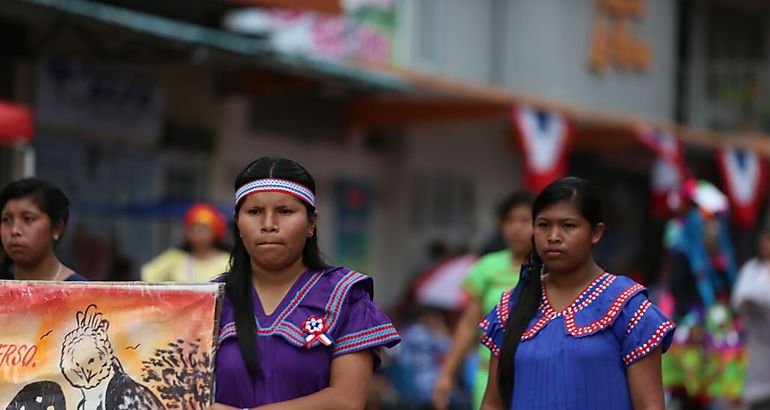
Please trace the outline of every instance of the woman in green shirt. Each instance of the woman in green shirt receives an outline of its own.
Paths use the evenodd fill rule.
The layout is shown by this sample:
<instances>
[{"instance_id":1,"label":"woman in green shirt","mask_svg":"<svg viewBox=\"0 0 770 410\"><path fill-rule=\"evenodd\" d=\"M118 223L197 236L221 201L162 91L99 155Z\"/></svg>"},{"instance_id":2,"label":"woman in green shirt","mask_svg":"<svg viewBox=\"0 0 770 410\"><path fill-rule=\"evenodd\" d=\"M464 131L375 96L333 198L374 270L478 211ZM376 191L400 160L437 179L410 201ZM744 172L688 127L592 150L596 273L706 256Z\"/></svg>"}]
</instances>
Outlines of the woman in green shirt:
<instances>
[{"instance_id":1,"label":"woman in green shirt","mask_svg":"<svg viewBox=\"0 0 770 410\"><path fill-rule=\"evenodd\" d=\"M481 257L470 269L463 285L469 296L469 302L455 327L452 346L443 364L434 389L433 400L434 406L440 410L448 408L450 393L454 384L454 379L469 349L474 346L479 347L479 334L477 325L485 313L493 309L499 301L502 292L515 287L518 280L519 269L526 255L529 254L532 242L532 224L531 213L534 196L531 192L519 191L508 196L500 203L497 213L499 228L508 248L498 251L489 253ZM476 373L474 384L473 401L475 410L479 408L487 382L488 367L490 352L486 349L479 349L480 363Z\"/></svg>"}]
</instances>

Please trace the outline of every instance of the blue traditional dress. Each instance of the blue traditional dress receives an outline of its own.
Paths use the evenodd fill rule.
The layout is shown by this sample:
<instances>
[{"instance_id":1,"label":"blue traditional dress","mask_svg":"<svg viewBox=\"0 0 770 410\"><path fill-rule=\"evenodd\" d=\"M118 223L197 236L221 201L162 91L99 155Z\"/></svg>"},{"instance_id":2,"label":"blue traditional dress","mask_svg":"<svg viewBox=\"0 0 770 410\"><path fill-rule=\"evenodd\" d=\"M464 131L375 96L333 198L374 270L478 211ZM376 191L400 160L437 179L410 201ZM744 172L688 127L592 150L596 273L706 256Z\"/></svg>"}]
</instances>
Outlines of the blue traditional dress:
<instances>
[{"instance_id":1,"label":"blue traditional dress","mask_svg":"<svg viewBox=\"0 0 770 410\"><path fill-rule=\"evenodd\" d=\"M646 289L641 285L626 277L603 273L592 282L567 308L560 312L554 311L548 299L544 282L539 310L523 334L515 358L515 383L511 400L511 409L610 409L615 410L632 409L626 369L662 344L664 352L670 344L675 325L660 312L648 299ZM499 357L507 321L517 302L511 289L502 294L500 303L478 325L483 330L482 343L490 349L493 355Z\"/></svg>"},{"instance_id":2,"label":"blue traditional dress","mask_svg":"<svg viewBox=\"0 0 770 410\"><path fill-rule=\"evenodd\" d=\"M331 360L342 355L367 350L373 352L376 368L380 363L378 351L381 346L392 347L400 341L399 335L389 319L372 300L373 290L372 279L358 272L339 267L320 271L308 270L301 275L272 314L265 313L256 291L252 291L253 308L257 325L257 347L262 376L254 381L250 378L238 346L233 307L229 299L225 298L222 306L216 363L215 402L239 408L254 407L265 404L290 400L311 394L330 386ZM216 281L223 281L223 276Z\"/></svg>"}]
</instances>

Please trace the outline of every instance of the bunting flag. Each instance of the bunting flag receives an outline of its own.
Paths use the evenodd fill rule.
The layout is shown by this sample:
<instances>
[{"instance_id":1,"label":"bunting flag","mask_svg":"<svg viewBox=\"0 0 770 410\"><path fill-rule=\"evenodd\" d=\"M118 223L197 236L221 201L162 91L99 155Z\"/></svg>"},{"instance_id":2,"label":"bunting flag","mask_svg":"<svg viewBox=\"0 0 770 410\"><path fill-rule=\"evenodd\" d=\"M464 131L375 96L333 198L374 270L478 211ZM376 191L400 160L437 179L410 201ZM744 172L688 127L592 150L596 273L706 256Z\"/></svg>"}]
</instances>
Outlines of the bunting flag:
<instances>
[{"instance_id":1,"label":"bunting flag","mask_svg":"<svg viewBox=\"0 0 770 410\"><path fill-rule=\"evenodd\" d=\"M653 163L650 176L651 190L651 211L655 216L666 217L670 216L671 211L667 201L668 194L677 190L689 173L684 158L684 152L681 142L669 132L644 125L636 125L634 129L634 134L638 140L657 156Z\"/></svg>"},{"instance_id":2,"label":"bunting flag","mask_svg":"<svg viewBox=\"0 0 770 410\"><path fill-rule=\"evenodd\" d=\"M737 150L723 144L717 151L717 160L727 196L728 196L732 209L732 216L735 223L742 228L753 228L756 222L758 213L765 187L765 173L761 159L755 151Z\"/></svg>"},{"instance_id":3,"label":"bunting flag","mask_svg":"<svg viewBox=\"0 0 770 410\"><path fill-rule=\"evenodd\" d=\"M566 175L568 164L568 157L573 136L572 125L567 118L557 113L541 111L527 106L513 106L511 117L524 157L524 186L538 193L552 181Z\"/></svg>"}]
</instances>

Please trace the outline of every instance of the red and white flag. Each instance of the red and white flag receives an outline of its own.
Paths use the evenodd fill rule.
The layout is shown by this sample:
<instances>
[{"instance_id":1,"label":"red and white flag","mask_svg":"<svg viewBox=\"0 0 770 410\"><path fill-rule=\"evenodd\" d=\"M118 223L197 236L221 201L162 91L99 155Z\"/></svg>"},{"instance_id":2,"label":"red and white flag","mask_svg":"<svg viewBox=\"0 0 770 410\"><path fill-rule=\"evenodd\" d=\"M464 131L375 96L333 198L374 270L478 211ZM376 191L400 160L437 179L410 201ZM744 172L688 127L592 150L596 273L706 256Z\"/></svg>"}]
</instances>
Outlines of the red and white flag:
<instances>
[{"instance_id":1,"label":"red and white flag","mask_svg":"<svg viewBox=\"0 0 770 410\"><path fill-rule=\"evenodd\" d=\"M743 228L753 228L756 222L759 209L765 189L765 172L761 158L756 152L749 150L738 150L723 144L717 151L717 160L727 196L731 204L733 220L739 226Z\"/></svg>"},{"instance_id":2,"label":"red and white flag","mask_svg":"<svg viewBox=\"0 0 770 410\"><path fill-rule=\"evenodd\" d=\"M677 190L689 173L686 166L682 144L674 135L667 131L656 129L646 125L636 125L634 129L634 136L656 155L650 174L650 179L652 196L651 201L651 212L661 217L667 217L671 212L667 202L667 198L669 193Z\"/></svg>"},{"instance_id":3,"label":"red and white flag","mask_svg":"<svg viewBox=\"0 0 770 410\"><path fill-rule=\"evenodd\" d=\"M527 106L517 105L511 109L511 120L516 130L516 134L521 145L524 158L524 185L535 192L539 192L554 180L566 175L571 144L573 136L572 127L569 119L557 113L541 111Z\"/></svg>"}]
</instances>

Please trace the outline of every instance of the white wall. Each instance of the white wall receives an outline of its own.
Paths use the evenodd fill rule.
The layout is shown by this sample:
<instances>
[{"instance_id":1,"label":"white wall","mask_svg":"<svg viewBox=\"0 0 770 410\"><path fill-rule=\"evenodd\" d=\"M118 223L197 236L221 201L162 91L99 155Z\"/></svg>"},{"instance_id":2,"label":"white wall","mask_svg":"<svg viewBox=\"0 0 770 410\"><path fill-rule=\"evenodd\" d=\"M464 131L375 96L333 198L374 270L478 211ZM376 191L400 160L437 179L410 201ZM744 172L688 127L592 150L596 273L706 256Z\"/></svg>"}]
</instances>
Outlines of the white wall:
<instances>
[{"instance_id":1,"label":"white wall","mask_svg":"<svg viewBox=\"0 0 770 410\"><path fill-rule=\"evenodd\" d=\"M490 46L492 29L490 25L492 18L494 0L403 0L399 3L398 14L398 22L397 45L400 63L427 71L450 76L466 81L482 83L490 82L491 62L493 58ZM433 55L422 55L420 48L427 44L436 46ZM433 28L434 32L425 32ZM432 37L427 40L423 37Z\"/></svg>"},{"instance_id":2,"label":"white wall","mask_svg":"<svg viewBox=\"0 0 770 410\"><path fill-rule=\"evenodd\" d=\"M504 84L513 89L530 92L561 101L610 112L635 113L658 119L671 119L673 115L675 92L675 57L677 40L676 23L677 2L670 0L642 0L647 10L642 19L632 24L632 31L652 49L653 60L648 72L634 72L611 70L604 74L596 74L588 68L587 59L596 8L596 0L513 0L506 3L507 29L504 62Z\"/></svg>"},{"instance_id":3,"label":"white wall","mask_svg":"<svg viewBox=\"0 0 770 410\"><path fill-rule=\"evenodd\" d=\"M402 0L400 13L401 47L404 63L419 69L452 76L460 80L502 85L508 88L594 109L619 113L634 113L661 120L672 119L675 101L677 22L677 2L670 0L641 0L646 7L646 15L631 24L632 32L648 44L653 54L651 68L646 72L620 71L613 69L603 74L596 74L589 67L587 61L597 4L596 0L441 0L438 9L439 23L436 28L439 39L436 62L424 61L418 53L418 45L423 28L415 5L419 0Z\"/></svg>"}]
</instances>

